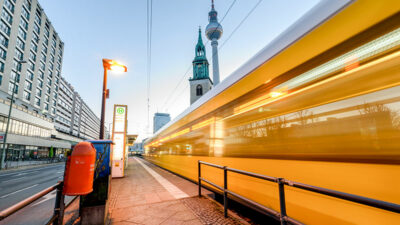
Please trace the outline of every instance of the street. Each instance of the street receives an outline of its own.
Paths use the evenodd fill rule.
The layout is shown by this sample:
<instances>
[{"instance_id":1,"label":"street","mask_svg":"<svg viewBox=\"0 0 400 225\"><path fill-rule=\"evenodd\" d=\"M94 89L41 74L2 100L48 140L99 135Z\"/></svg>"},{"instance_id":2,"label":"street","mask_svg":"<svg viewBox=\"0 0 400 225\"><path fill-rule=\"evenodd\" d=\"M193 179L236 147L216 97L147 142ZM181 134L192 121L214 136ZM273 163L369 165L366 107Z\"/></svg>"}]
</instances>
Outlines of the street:
<instances>
[{"instance_id":1,"label":"street","mask_svg":"<svg viewBox=\"0 0 400 225\"><path fill-rule=\"evenodd\" d=\"M64 172L64 164L53 165L55 164L37 168L32 168L23 170L6 172L0 174L0 210L3 210L55 184L63 178ZM45 224L51 216L53 212L54 204L56 193L54 191L45 196L4 220L0 222L0 224ZM66 197L66 203L73 198L71 197Z\"/></svg>"}]
</instances>

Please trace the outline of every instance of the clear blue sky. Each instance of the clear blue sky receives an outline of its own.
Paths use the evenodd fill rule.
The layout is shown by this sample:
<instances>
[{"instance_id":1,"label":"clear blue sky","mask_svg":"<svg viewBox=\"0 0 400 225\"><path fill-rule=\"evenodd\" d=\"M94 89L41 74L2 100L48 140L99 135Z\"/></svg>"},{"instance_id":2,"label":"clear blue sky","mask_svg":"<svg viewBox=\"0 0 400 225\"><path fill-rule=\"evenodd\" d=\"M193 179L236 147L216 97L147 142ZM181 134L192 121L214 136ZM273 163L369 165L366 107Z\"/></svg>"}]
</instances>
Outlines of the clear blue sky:
<instances>
[{"instance_id":1,"label":"clear blue sky","mask_svg":"<svg viewBox=\"0 0 400 225\"><path fill-rule=\"evenodd\" d=\"M128 66L128 73L120 74L109 74L108 85L110 96L107 105L106 122L112 122L112 114L113 104L128 104L128 132L140 134L139 140L146 136L147 117L146 66L146 12L147 0L39 0L46 13L65 45L62 74L75 88L96 114L100 116L102 79L102 57L119 60ZM170 113L173 118L189 106L189 97L188 78L193 75L191 70L177 88L176 86L190 66L194 56L194 48L197 41L198 27L201 26L203 31L208 22L208 13L210 9L210 0L153 0L153 28L150 108L150 131L152 131L152 115L157 111ZM263 0L260 4L226 44L219 50L220 74L222 80L264 47L272 40L316 4L319 0ZM222 24L224 33L219 43L222 44L240 22L259 0L237 0ZM215 0L215 6L220 20L234 0ZM207 54L210 63L211 50L208 42ZM207 39L203 36L204 44ZM164 107L166 100L168 107ZM165 99L171 95L171 99Z\"/></svg>"}]
</instances>

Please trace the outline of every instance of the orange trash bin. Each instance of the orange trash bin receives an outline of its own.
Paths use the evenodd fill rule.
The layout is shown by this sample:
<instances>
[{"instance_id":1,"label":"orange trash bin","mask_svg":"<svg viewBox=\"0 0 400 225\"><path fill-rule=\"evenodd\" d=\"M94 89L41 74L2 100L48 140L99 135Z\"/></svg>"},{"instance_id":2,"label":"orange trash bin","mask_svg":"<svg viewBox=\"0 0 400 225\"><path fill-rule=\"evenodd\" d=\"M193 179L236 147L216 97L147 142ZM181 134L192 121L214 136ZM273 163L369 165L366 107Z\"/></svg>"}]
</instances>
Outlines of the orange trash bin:
<instances>
[{"instance_id":1,"label":"orange trash bin","mask_svg":"<svg viewBox=\"0 0 400 225\"><path fill-rule=\"evenodd\" d=\"M65 174L64 181L63 194L75 196L76 195L85 195L93 191L93 184L95 165L96 155L96 151L92 143L86 142L79 142L74 148L71 155L67 161L66 169Z\"/></svg>"}]
</instances>

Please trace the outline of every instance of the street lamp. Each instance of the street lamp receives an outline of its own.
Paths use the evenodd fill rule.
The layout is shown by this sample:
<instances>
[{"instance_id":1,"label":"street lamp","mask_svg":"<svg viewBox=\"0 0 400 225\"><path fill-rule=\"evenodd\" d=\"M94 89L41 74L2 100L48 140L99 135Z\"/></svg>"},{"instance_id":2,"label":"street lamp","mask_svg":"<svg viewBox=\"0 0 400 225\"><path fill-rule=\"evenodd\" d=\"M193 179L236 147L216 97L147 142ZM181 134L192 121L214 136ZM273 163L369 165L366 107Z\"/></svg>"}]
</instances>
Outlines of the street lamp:
<instances>
[{"instance_id":1,"label":"street lamp","mask_svg":"<svg viewBox=\"0 0 400 225\"><path fill-rule=\"evenodd\" d=\"M13 81L14 83L14 84L11 96L11 100L10 104L9 111L8 115L6 128L3 141L3 146L1 155L0 166L0 170L3 169L5 161L6 153L6 147L5 149L7 138L8 132L11 116L12 108L14 100L15 90L16 92L17 80L17 76L18 74L16 73ZM21 67L23 63L27 63L27 61L21 60L19 62L18 60L18 65Z\"/></svg>"},{"instance_id":2,"label":"street lamp","mask_svg":"<svg viewBox=\"0 0 400 225\"><path fill-rule=\"evenodd\" d=\"M107 89L107 71L110 70L120 72L127 72L127 68L126 66L119 63L114 60L106 59L102 59L104 71L103 84L102 103L101 115L100 128L100 132L99 139L103 139L104 137L104 128L105 110L105 106L106 98L108 98L109 94L109 89Z\"/></svg>"}]
</instances>

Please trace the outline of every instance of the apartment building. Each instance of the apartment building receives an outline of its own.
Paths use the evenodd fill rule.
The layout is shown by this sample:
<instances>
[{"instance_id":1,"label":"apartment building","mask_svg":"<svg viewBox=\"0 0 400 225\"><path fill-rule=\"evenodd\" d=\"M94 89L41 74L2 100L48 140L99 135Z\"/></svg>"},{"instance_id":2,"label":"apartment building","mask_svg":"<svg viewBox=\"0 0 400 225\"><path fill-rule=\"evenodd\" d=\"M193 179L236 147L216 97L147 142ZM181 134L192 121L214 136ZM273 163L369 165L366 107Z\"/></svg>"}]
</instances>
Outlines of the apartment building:
<instances>
[{"instance_id":1,"label":"apartment building","mask_svg":"<svg viewBox=\"0 0 400 225\"><path fill-rule=\"evenodd\" d=\"M60 132L74 136L83 139L98 139L99 137L100 119L96 115L90 108L82 99L79 94L75 91L72 85L65 80L65 78L61 77L60 84L59 95L57 107L57 114L55 122L55 128Z\"/></svg>"},{"instance_id":2,"label":"apartment building","mask_svg":"<svg viewBox=\"0 0 400 225\"><path fill-rule=\"evenodd\" d=\"M57 137L57 132L54 128L54 120L56 115L59 85L61 74L64 45L45 13L36 0L0 0L0 127L0 132L5 132L12 91L15 93L15 102L12 112L7 143L7 160L36 157L48 157L50 151L53 155L71 147L71 143Z\"/></svg>"}]
</instances>

